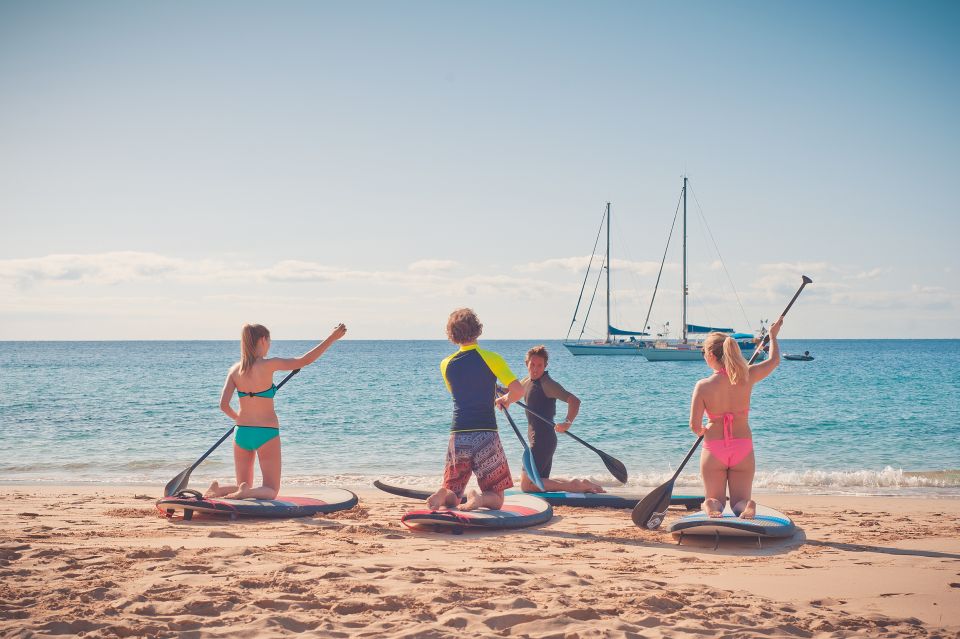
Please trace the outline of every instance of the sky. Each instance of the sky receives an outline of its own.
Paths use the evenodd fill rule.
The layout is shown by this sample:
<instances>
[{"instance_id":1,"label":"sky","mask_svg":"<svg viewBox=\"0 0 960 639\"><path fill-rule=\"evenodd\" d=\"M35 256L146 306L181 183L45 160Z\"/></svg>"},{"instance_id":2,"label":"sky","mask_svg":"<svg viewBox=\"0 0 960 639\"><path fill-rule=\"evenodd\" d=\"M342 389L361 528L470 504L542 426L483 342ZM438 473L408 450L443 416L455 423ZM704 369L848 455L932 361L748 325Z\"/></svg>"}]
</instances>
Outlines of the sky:
<instances>
[{"instance_id":1,"label":"sky","mask_svg":"<svg viewBox=\"0 0 960 639\"><path fill-rule=\"evenodd\" d=\"M643 326L685 176L689 177L688 222L689 321L753 330L782 309L805 274L814 280L787 319L783 338L960 338L958 178L960 174L960 4L949 2L519 2L454 3L436 2L0 2L0 340L236 339L243 322L264 322L277 339L322 339L341 320L355 339L443 339L447 313L470 306L482 317L487 338L561 338L567 334L607 202L611 203L612 324L626 329ZM680 326L680 233L678 220L649 324ZM582 317L596 281L593 272L572 335L602 336L605 302L602 281L589 320Z\"/></svg>"}]
</instances>

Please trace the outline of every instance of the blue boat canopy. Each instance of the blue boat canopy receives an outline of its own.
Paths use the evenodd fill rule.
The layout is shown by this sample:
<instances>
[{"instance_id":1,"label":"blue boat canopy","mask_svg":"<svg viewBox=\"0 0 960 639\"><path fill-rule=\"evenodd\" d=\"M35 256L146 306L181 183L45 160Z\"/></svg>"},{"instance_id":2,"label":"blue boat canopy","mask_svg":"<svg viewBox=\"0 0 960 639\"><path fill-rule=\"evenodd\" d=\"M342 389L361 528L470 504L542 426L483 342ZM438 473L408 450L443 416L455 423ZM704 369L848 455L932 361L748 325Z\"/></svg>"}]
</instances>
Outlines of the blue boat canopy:
<instances>
[{"instance_id":1,"label":"blue boat canopy","mask_svg":"<svg viewBox=\"0 0 960 639\"><path fill-rule=\"evenodd\" d=\"M647 336L650 334L643 332L632 331L619 329L608 325L608 330L610 335L631 336Z\"/></svg>"},{"instance_id":2,"label":"blue boat canopy","mask_svg":"<svg viewBox=\"0 0 960 639\"><path fill-rule=\"evenodd\" d=\"M731 336L735 339L750 339L754 338L754 334L742 333L735 333Z\"/></svg>"},{"instance_id":3,"label":"blue boat canopy","mask_svg":"<svg viewBox=\"0 0 960 639\"><path fill-rule=\"evenodd\" d=\"M687 333L707 333L712 332L733 333L735 329L729 328L715 327L703 326L691 324L687 324Z\"/></svg>"}]
</instances>

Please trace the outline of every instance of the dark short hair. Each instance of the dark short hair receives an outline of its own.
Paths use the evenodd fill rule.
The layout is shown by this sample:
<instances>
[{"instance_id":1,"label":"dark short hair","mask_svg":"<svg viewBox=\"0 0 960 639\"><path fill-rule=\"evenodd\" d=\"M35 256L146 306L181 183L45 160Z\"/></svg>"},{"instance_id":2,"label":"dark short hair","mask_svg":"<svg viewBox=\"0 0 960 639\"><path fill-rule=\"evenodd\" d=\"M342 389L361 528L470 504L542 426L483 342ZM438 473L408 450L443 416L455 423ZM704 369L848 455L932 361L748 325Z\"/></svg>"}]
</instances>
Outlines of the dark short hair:
<instances>
[{"instance_id":1,"label":"dark short hair","mask_svg":"<svg viewBox=\"0 0 960 639\"><path fill-rule=\"evenodd\" d=\"M462 344L471 342L476 340L482 332L483 326L479 319L473 310L469 308L460 308L453 311L449 316L446 328L446 334L451 341L457 344Z\"/></svg>"},{"instance_id":2,"label":"dark short hair","mask_svg":"<svg viewBox=\"0 0 960 639\"><path fill-rule=\"evenodd\" d=\"M548 362L549 356L546 347L543 345L538 345L528 350L525 357L525 362L529 361L531 357L535 356L540 357L544 360L545 366Z\"/></svg>"}]
</instances>

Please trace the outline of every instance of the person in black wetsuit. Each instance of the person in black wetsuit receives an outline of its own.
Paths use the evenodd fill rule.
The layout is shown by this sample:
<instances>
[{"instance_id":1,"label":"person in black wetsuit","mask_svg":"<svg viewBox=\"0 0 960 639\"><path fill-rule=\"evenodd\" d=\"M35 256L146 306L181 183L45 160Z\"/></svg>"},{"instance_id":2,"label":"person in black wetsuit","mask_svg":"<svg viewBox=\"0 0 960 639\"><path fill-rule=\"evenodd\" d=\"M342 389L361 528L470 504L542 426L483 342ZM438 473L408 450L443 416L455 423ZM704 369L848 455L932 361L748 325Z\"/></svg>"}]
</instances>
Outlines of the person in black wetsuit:
<instances>
[{"instance_id":1,"label":"person in black wetsuit","mask_svg":"<svg viewBox=\"0 0 960 639\"><path fill-rule=\"evenodd\" d=\"M522 380L525 402L532 411L552 421L556 414L556 403L559 399L567 404L567 414L564 421L554 426L527 412L529 441L535 464L547 492L586 492L595 493L606 492L600 485L585 479L550 479L553 457L558 441L556 433L567 432L578 414L581 402L575 395L567 391L549 375L546 369L549 357L546 347L541 345L532 348L526 353L525 361L529 375ZM538 488L523 471L521 477L521 489L526 492L539 492Z\"/></svg>"}]
</instances>

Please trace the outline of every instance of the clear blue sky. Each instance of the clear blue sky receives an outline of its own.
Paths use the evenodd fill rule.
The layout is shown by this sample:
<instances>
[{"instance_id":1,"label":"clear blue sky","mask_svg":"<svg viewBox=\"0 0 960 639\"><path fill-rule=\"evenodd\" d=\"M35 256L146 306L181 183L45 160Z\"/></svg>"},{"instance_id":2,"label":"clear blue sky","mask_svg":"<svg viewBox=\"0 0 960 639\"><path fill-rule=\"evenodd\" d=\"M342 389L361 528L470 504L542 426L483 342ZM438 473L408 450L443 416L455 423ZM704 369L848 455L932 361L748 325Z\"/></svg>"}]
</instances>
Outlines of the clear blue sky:
<instances>
[{"instance_id":1,"label":"clear blue sky","mask_svg":"<svg viewBox=\"0 0 960 639\"><path fill-rule=\"evenodd\" d=\"M695 203L690 205L692 320L732 323L741 329L779 311L805 271L816 283L793 313L784 337L960 337L958 223L960 4L951 2L625 3L9 2L0 2L0 339L235 338L242 321L264 321L279 339L319 337L341 319L355 338L440 338L447 311L464 304L477 308L491 338L556 337L565 334L605 202L613 205L614 262L615 323L641 324L685 171L747 311L744 318L705 238ZM654 320L678 324L678 253L673 251Z\"/></svg>"}]
</instances>

